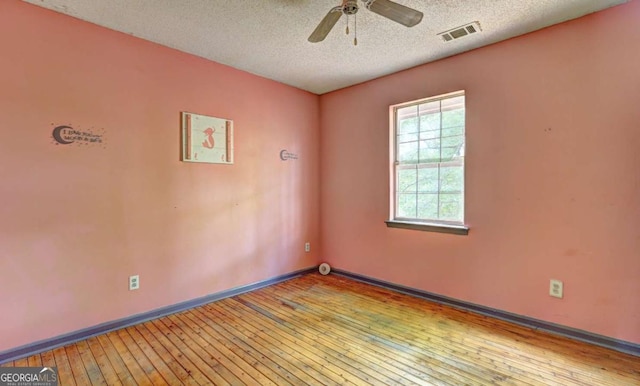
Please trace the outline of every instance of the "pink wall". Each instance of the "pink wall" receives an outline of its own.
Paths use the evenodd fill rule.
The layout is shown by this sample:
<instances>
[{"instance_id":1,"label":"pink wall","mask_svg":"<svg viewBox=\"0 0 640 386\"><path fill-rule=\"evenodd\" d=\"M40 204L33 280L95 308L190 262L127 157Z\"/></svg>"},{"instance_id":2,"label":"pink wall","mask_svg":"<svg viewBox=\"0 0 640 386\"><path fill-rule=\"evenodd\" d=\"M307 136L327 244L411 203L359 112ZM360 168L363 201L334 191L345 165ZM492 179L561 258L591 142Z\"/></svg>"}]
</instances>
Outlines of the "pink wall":
<instances>
[{"instance_id":1,"label":"pink wall","mask_svg":"<svg viewBox=\"0 0 640 386\"><path fill-rule=\"evenodd\" d=\"M640 29L640 1L633 2L531 34L321 96L321 228L323 257L335 267L439 294L640 344L640 233L637 228L640 220ZM384 221L388 216L388 109L389 105L463 89L467 92L467 130L466 219L471 228L469 236L462 236L386 228ZM550 277L565 281L565 298L561 300L547 296Z\"/></svg>"},{"instance_id":2,"label":"pink wall","mask_svg":"<svg viewBox=\"0 0 640 386\"><path fill-rule=\"evenodd\" d=\"M0 2L0 234L0 351L10 348L315 265L319 243L319 97L309 93L14 0ZM235 129L235 166L180 163L179 111L188 111L234 119ZM70 124L78 129L105 128L107 148L54 145L51 135L53 124ZM129 292L126 285L130 274L140 274L141 290ZM281 148L299 154L299 160L283 162L278 158ZM314 252L305 255L303 246L308 239Z\"/></svg>"}]
</instances>

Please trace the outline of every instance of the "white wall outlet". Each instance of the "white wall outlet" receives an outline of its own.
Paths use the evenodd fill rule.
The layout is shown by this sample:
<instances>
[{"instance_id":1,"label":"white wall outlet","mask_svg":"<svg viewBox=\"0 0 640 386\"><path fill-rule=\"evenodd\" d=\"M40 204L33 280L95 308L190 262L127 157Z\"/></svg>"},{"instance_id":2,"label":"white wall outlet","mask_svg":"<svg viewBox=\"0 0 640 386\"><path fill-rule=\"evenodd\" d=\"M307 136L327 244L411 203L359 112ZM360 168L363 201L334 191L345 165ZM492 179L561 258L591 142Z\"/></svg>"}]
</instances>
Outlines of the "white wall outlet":
<instances>
[{"instance_id":1,"label":"white wall outlet","mask_svg":"<svg viewBox=\"0 0 640 386\"><path fill-rule=\"evenodd\" d=\"M310 252L311 247L310 246L310 242L306 242L304 246L305 250L305 252Z\"/></svg>"},{"instance_id":2,"label":"white wall outlet","mask_svg":"<svg viewBox=\"0 0 640 386\"><path fill-rule=\"evenodd\" d=\"M563 282L559 280L553 279L550 280L549 294L550 296L559 298L563 298Z\"/></svg>"},{"instance_id":3,"label":"white wall outlet","mask_svg":"<svg viewBox=\"0 0 640 386\"><path fill-rule=\"evenodd\" d=\"M140 286L139 275L134 275L129 277L129 290L136 290L140 288Z\"/></svg>"}]
</instances>

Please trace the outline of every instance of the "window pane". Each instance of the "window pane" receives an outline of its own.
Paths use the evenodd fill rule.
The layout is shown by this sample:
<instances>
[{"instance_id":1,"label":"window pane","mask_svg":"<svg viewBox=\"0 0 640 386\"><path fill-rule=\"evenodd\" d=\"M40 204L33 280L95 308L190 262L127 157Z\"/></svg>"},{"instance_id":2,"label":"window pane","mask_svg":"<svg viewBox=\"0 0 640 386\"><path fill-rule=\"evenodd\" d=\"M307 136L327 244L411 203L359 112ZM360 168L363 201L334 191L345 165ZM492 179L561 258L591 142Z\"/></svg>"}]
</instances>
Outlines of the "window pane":
<instances>
[{"instance_id":1,"label":"window pane","mask_svg":"<svg viewBox=\"0 0 640 386\"><path fill-rule=\"evenodd\" d=\"M418 211L417 218L424 219L438 219L438 194L418 194Z\"/></svg>"},{"instance_id":2,"label":"window pane","mask_svg":"<svg viewBox=\"0 0 640 386\"><path fill-rule=\"evenodd\" d=\"M438 137L438 139L428 140L423 140L419 142L420 162L425 163L440 162L441 158L441 151L440 147L441 145L441 141Z\"/></svg>"},{"instance_id":3,"label":"window pane","mask_svg":"<svg viewBox=\"0 0 640 386\"><path fill-rule=\"evenodd\" d=\"M397 134L403 134L407 133L418 132L417 106L412 106L401 108L396 110L397 122Z\"/></svg>"},{"instance_id":4,"label":"window pane","mask_svg":"<svg viewBox=\"0 0 640 386\"><path fill-rule=\"evenodd\" d=\"M428 168L418 168L418 192L423 193L438 193L438 168L434 167L430 167Z\"/></svg>"},{"instance_id":5,"label":"window pane","mask_svg":"<svg viewBox=\"0 0 640 386\"><path fill-rule=\"evenodd\" d=\"M442 131L442 137L448 137L456 135L463 135L464 133L464 124L460 125L457 125L443 126Z\"/></svg>"},{"instance_id":6,"label":"window pane","mask_svg":"<svg viewBox=\"0 0 640 386\"><path fill-rule=\"evenodd\" d=\"M458 193L458 194L464 190L464 178L463 167L459 166L452 167L440 167L440 184L439 188L441 193Z\"/></svg>"},{"instance_id":7,"label":"window pane","mask_svg":"<svg viewBox=\"0 0 640 386\"><path fill-rule=\"evenodd\" d=\"M399 217L413 218L417 218L416 213L416 194L398 194L397 199L398 206L396 215Z\"/></svg>"},{"instance_id":8,"label":"window pane","mask_svg":"<svg viewBox=\"0 0 640 386\"><path fill-rule=\"evenodd\" d=\"M440 129L439 127L435 129L421 130L420 132L419 139L424 140L432 139L436 139L440 138Z\"/></svg>"},{"instance_id":9,"label":"window pane","mask_svg":"<svg viewBox=\"0 0 640 386\"><path fill-rule=\"evenodd\" d=\"M450 128L464 128L465 110L463 109L455 109L457 110L445 111L442 114L442 127L445 131Z\"/></svg>"},{"instance_id":10,"label":"window pane","mask_svg":"<svg viewBox=\"0 0 640 386\"><path fill-rule=\"evenodd\" d=\"M440 113L432 113L430 114L421 115L420 120L420 128L421 138L427 139L434 138L438 138L440 135L441 122Z\"/></svg>"},{"instance_id":11,"label":"window pane","mask_svg":"<svg viewBox=\"0 0 640 386\"><path fill-rule=\"evenodd\" d=\"M439 209L440 211L440 219L450 221L463 221L463 198L462 194L441 194L440 197Z\"/></svg>"},{"instance_id":12,"label":"window pane","mask_svg":"<svg viewBox=\"0 0 640 386\"><path fill-rule=\"evenodd\" d=\"M416 180L416 176L417 172L416 169L399 169L397 175L398 193L415 193L417 188Z\"/></svg>"},{"instance_id":13,"label":"window pane","mask_svg":"<svg viewBox=\"0 0 640 386\"><path fill-rule=\"evenodd\" d=\"M442 151L442 161L449 161L455 158L463 155L461 152L464 141L464 136L453 136L449 137L444 137L441 139Z\"/></svg>"},{"instance_id":14,"label":"window pane","mask_svg":"<svg viewBox=\"0 0 640 386\"><path fill-rule=\"evenodd\" d=\"M416 163L418 160L418 142L411 142L407 143L402 143L398 144L398 161L402 163Z\"/></svg>"},{"instance_id":15,"label":"window pane","mask_svg":"<svg viewBox=\"0 0 640 386\"><path fill-rule=\"evenodd\" d=\"M419 131L418 124L418 120L415 116L411 118L406 118L399 121L399 129L398 134L414 133Z\"/></svg>"},{"instance_id":16,"label":"window pane","mask_svg":"<svg viewBox=\"0 0 640 386\"><path fill-rule=\"evenodd\" d=\"M415 133L410 133L398 135L397 139L397 143L399 144L404 143L417 141L419 138L419 133L417 132L413 132Z\"/></svg>"}]
</instances>

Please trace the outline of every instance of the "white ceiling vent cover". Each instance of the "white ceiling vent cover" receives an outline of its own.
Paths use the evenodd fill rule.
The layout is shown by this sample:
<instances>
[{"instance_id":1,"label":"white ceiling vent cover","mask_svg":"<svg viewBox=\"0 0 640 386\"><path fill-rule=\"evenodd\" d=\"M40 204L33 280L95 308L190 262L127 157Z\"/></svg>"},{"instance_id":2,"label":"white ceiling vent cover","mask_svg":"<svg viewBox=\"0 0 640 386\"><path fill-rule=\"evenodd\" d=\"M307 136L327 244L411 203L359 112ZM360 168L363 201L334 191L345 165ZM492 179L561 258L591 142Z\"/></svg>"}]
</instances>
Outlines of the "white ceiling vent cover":
<instances>
[{"instance_id":1,"label":"white ceiling vent cover","mask_svg":"<svg viewBox=\"0 0 640 386\"><path fill-rule=\"evenodd\" d=\"M446 42L450 41L482 31L481 27L478 21L473 22L447 31L442 32L438 34Z\"/></svg>"}]
</instances>

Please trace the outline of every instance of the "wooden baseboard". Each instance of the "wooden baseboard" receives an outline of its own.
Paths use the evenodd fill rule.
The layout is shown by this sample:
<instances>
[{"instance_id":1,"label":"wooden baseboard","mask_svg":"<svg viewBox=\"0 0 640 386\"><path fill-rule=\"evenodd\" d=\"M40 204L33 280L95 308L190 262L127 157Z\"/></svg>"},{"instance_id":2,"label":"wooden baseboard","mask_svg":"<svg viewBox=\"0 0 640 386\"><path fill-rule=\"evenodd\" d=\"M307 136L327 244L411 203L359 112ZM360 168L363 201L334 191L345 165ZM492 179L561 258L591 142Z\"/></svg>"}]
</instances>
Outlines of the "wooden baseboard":
<instances>
[{"instance_id":1,"label":"wooden baseboard","mask_svg":"<svg viewBox=\"0 0 640 386\"><path fill-rule=\"evenodd\" d=\"M317 266L282 275L259 282L235 288L198 298L117 320L108 322L70 333L0 352L0 364L29 356L40 352L49 350L115 330L193 308L205 304L251 291L291 279L306 274L317 271ZM487 307L396 284L338 269L332 268L332 273L355 280L446 305L507 321L520 325L608 348L640 357L640 344L620 340L556 324Z\"/></svg>"},{"instance_id":2,"label":"wooden baseboard","mask_svg":"<svg viewBox=\"0 0 640 386\"><path fill-rule=\"evenodd\" d=\"M640 344L630 342L616 339L596 334L586 331L572 328L500 310L463 301L432 293L384 281L370 277L338 269L332 268L331 272L335 274L366 283L424 299L430 301L446 305L503 320L527 327L574 339L580 341L604 347L637 356L640 356Z\"/></svg>"},{"instance_id":3,"label":"wooden baseboard","mask_svg":"<svg viewBox=\"0 0 640 386\"><path fill-rule=\"evenodd\" d=\"M244 293L281 282L312 272L317 271L317 267L313 267L281 275L273 278L247 285L234 288L161 308L113 321L108 322L73 332L0 352L0 364L32 355L40 352L49 350L95 336L157 318L186 310L212 302Z\"/></svg>"}]
</instances>

